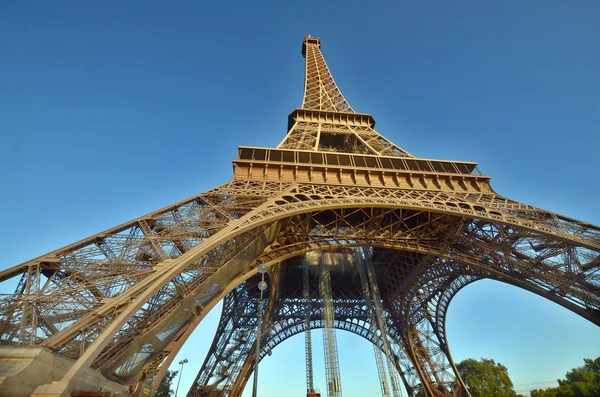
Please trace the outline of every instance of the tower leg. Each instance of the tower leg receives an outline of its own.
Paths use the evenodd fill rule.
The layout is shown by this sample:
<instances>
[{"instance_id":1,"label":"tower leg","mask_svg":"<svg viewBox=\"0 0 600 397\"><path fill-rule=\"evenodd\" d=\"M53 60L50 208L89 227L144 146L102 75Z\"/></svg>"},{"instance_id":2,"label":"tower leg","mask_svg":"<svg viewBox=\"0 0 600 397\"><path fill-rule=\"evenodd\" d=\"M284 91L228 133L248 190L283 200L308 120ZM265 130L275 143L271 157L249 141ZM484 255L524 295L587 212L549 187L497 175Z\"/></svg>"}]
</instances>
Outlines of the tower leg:
<instances>
[{"instance_id":1,"label":"tower leg","mask_svg":"<svg viewBox=\"0 0 600 397\"><path fill-rule=\"evenodd\" d=\"M401 300L399 305L403 316L403 343L421 381L420 394L433 397L444 396L470 396L468 391L456 368L447 345L443 324L445 319L445 312L438 309L440 304L449 302L447 291L456 291L461 287L453 289L452 285L462 285L470 279L454 272L453 268L449 267L437 272L427 272L413 282ZM439 318L440 313L443 317Z\"/></svg>"},{"instance_id":2,"label":"tower leg","mask_svg":"<svg viewBox=\"0 0 600 397\"><path fill-rule=\"evenodd\" d=\"M255 341L256 307L258 300L251 296L246 286L247 281L234 289L224 299L222 314L213 343L201 368L187 396L228 396L232 386L241 371L241 365L248 355Z\"/></svg>"},{"instance_id":3,"label":"tower leg","mask_svg":"<svg viewBox=\"0 0 600 397\"><path fill-rule=\"evenodd\" d=\"M264 305L265 308L261 327L260 354L259 352L258 363L265 356L268 349L267 342L271 336L270 331L272 329L276 314L281 305L278 299L281 280L285 269L279 264L271 267L268 272L269 278L268 300ZM256 338L253 344L243 363L239 372L232 385L230 397L234 397L241 396L248 381L256 366ZM256 283L248 283L246 287L251 290L256 290Z\"/></svg>"},{"instance_id":4,"label":"tower leg","mask_svg":"<svg viewBox=\"0 0 600 397\"><path fill-rule=\"evenodd\" d=\"M216 336L204 362L187 396L240 396L255 366L255 356L258 295L258 279L251 278L236 288L225 297L221 319L217 329ZM262 341L269 336L266 332L270 327L275 310L278 302L276 298L281 267L277 265L269 268L269 287L265 305L266 309L262 323L263 334ZM265 345L263 341L261 345L263 351Z\"/></svg>"}]
</instances>

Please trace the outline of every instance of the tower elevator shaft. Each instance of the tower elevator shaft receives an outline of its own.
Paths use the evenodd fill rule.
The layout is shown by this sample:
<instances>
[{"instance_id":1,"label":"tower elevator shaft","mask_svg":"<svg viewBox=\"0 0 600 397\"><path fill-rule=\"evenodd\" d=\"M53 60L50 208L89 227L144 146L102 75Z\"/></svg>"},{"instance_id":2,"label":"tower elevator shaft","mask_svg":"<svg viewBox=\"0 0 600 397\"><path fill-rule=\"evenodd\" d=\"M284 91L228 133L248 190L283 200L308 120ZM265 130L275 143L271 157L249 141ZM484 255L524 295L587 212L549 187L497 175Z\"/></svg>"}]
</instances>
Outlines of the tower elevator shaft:
<instances>
[{"instance_id":1,"label":"tower elevator shaft","mask_svg":"<svg viewBox=\"0 0 600 397\"><path fill-rule=\"evenodd\" d=\"M355 251L354 260L359 272L363 293L366 305L371 318L371 326L375 334L379 333L381 337L381 346L373 345L376 363L383 397L393 396L394 397L402 397L396 369L392 362L393 352L388 336L388 330L385 318L374 267L369 255L368 250L364 249Z\"/></svg>"},{"instance_id":2,"label":"tower elevator shaft","mask_svg":"<svg viewBox=\"0 0 600 397\"><path fill-rule=\"evenodd\" d=\"M337 341L334 326L334 314L331 284L331 275L329 270L323 262L321 257L319 272L319 285L323 308L323 319L324 325L323 332L324 354L326 371L327 393L327 397L342 397L340 373L337 345Z\"/></svg>"},{"instance_id":3,"label":"tower elevator shaft","mask_svg":"<svg viewBox=\"0 0 600 397\"><path fill-rule=\"evenodd\" d=\"M305 332L305 349L306 371L306 375L307 397L315 394L313 375L312 345L311 328L310 317L311 319L311 306L309 270L309 262L305 255L303 263L303 297L306 305L305 314L306 331Z\"/></svg>"}]
</instances>

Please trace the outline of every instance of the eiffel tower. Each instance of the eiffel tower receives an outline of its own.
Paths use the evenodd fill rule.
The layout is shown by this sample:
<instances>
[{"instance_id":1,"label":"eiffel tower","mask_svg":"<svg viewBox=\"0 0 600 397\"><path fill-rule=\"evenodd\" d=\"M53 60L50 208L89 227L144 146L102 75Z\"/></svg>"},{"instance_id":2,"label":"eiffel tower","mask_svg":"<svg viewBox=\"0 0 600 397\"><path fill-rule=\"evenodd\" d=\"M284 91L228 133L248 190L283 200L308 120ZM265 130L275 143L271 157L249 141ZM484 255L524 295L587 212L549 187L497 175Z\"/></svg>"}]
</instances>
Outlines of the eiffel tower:
<instances>
[{"instance_id":1,"label":"eiffel tower","mask_svg":"<svg viewBox=\"0 0 600 397\"><path fill-rule=\"evenodd\" d=\"M344 329L371 341L403 385L409 396L470 396L447 347L445 320L449 302L464 286L481 279L498 280L538 294L600 326L600 227L502 197L492 189L489 177L481 173L474 162L434 160L415 157L376 132L372 115L355 112L337 87L321 53L321 40L308 36L301 45L306 64L303 104L289 115L287 133L277 148L239 147L232 180L213 189L0 272L0 281L19 278L15 293L0 297L0 359L8 364L10 357L44 353L64 364L50 377L29 377L21 395L70 396L72 391L123 389L132 383L157 386L185 341L216 303L223 300L222 314L212 346L188 395L240 396L258 361L291 336L322 327L334 341L333 329ZM329 353L328 393L337 396L336 353ZM263 292L256 287L263 278L269 284ZM12 387L8 378L0 381L2 390ZM265 264L266 274L257 271Z\"/></svg>"}]
</instances>

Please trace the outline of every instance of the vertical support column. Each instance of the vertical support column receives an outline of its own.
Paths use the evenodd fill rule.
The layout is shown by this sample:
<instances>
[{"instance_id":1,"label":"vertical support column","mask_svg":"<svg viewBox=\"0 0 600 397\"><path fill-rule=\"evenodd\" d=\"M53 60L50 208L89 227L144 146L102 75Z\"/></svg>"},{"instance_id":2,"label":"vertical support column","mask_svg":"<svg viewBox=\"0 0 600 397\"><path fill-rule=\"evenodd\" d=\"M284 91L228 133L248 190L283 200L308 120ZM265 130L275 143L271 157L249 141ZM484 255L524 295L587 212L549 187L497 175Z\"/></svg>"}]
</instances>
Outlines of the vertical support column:
<instances>
[{"instance_id":1,"label":"vertical support column","mask_svg":"<svg viewBox=\"0 0 600 397\"><path fill-rule=\"evenodd\" d=\"M224 299L223 310L218 328L213 343L201 368L188 394L190 396L229 395L233 384L239 375L243 364L250 353L255 341L254 325L256 318L257 301L248 291L249 287L244 282L228 294Z\"/></svg>"},{"instance_id":2,"label":"vertical support column","mask_svg":"<svg viewBox=\"0 0 600 397\"><path fill-rule=\"evenodd\" d=\"M394 397L401 397L402 395L399 385L398 375L391 360L393 356L393 352L389 340L387 323L383 314L383 308L373 263L369 258L365 258L365 263L375 310L375 314L383 342L386 359L386 363Z\"/></svg>"},{"instance_id":3,"label":"vertical support column","mask_svg":"<svg viewBox=\"0 0 600 397\"><path fill-rule=\"evenodd\" d=\"M382 397L387 397L391 396L390 389L387 376L384 362L383 355L380 349L373 343L373 348L375 357L377 370L382 394Z\"/></svg>"},{"instance_id":4,"label":"vertical support column","mask_svg":"<svg viewBox=\"0 0 600 397\"><path fill-rule=\"evenodd\" d=\"M371 325L371 330L375 336L377 334L377 321L375 317L375 312L373 306L372 298L368 282L368 280L360 252L355 252L354 259L359 272L360 279L366 306L370 317ZM382 353L379 347L373 342L373 347L382 395L383 397L387 397L391 396L390 389L386 372L385 365Z\"/></svg>"},{"instance_id":5,"label":"vertical support column","mask_svg":"<svg viewBox=\"0 0 600 397\"><path fill-rule=\"evenodd\" d=\"M265 307L262 323L261 341L258 358L256 356L257 351L256 346L256 342L249 351L243 363L241 364L239 373L234 377L230 391L229 397L237 397L241 396L248 381L253 373L257 360L259 360L267 354L266 347L274 322L277 321L278 312L281 304L279 297L280 291L280 282L282 278L283 268L277 264L269 268L269 277L270 281L268 298L266 298ZM249 283L246 287L252 289L257 288Z\"/></svg>"},{"instance_id":6,"label":"vertical support column","mask_svg":"<svg viewBox=\"0 0 600 397\"><path fill-rule=\"evenodd\" d=\"M17 290L23 298L21 303L22 307L21 320L19 332L19 342L24 345L33 345L36 343L37 323L37 299L40 288L40 263L28 265L27 272L23 274Z\"/></svg>"},{"instance_id":7,"label":"vertical support column","mask_svg":"<svg viewBox=\"0 0 600 397\"><path fill-rule=\"evenodd\" d=\"M342 397L338 352L336 336L334 326L334 314L332 296L330 271L323 265L321 256L320 271L320 291L323 307L323 318L324 322L323 335L327 387L328 397Z\"/></svg>"},{"instance_id":8,"label":"vertical support column","mask_svg":"<svg viewBox=\"0 0 600 397\"><path fill-rule=\"evenodd\" d=\"M399 387L399 381L395 367L391 360L393 357L393 351L389 342L387 324L384 318L380 295L373 264L367 257L367 253L363 250L355 253L355 259L358 269L367 306L371 316L372 327L379 330L381 336L385 358L385 365L379 349L374 346L376 359L382 390L382 396L392 395L395 397L401 397L402 393ZM388 376L391 387L391 393L388 383Z\"/></svg>"},{"instance_id":9,"label":"vertical support column","mask_svg":"<svg viewBox=\"0 0 600 397\"><path fill-rule=\"evenodd\" d=\"M267 270L266 264L262 263L258 265L258 271L261 275L261 281L257 284L260 291L260 298L258 303L257 326L255 346L254 375L253 388L252 397L257 397L258 383L258 374L260 358L261 346L262 333L263 321L263 299L264 291L267 287L267 283L265 281L265 274Z\"/></svg>"},{"instance_id":10,"label":"vertical support column","mask_svg":"<svg viewBox=\"0 0 600 397\"><path fill-rule=\"evenodd\" d=\"M307 393L314 393L313 369L312 352L311 326L310 321L311 314L310 297L309 268L309 262L305 255L303 266L303 297L306 305L305 314L306 315L305 320L306 327L305 336L305 347L306 369Z\"/></svg>"},{"instance_id":11,"label":"vertical support column","mask_svg":"<svg viewBox=\"0 0 600 397\"><path fill-rule=\"evenodd\" d=\"M413 362L421 380L421 393L426 396L438 397L455 396L470 396L470 395L450 356L443 329L438 329L438 323L443 324L443 318L437 319L438 314L445 315L445 311L438 313L439 298L448 290L452 290L455 283L459 284L463 282L461 275L453 271L454 264L446 263L447 268L443 270L425 273L411 284L402 299L402 308L405 324L405 343L407 351Z\"/></svg>"}]
</instances>

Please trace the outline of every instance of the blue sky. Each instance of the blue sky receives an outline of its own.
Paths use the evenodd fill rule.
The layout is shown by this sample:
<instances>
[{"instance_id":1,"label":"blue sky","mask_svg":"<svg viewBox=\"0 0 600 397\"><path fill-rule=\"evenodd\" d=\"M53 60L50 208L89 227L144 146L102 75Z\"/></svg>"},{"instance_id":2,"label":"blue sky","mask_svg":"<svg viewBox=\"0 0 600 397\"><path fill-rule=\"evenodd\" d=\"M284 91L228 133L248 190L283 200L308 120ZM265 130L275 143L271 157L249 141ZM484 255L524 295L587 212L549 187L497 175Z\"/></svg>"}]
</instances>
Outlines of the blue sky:
<instances>
[{"instance_id":1,"label":"blue sky","mask_svg":"<svg viewBox=\"0 0 600 397\"><path fill-rule=\"evenodd\" d=\"M356 111L374 114L378 131L417 157L477 161L497 191L505 196L600 225L597 174L600 115L600 4L596 1L532 1L524 2L436 1L422 2L310 1L234 2L202 1L162 2L72 1L28 3L5 0L0 7L0 202L3 218L0 267L6 268L230 180L237 145L276 146L284 136L288 113L301 104L304 62L300 54L302 38L308 34L322 38L324 55L342 92ZM493 282L481 282L465 288L451 304L448 321L449 342L455 359L489 357L506 364L518 390L544 386L587 358L600 355L600 329L570 313L531 294ZM303 337L298 335L276 349L261 365L259 390L264 397L304 392ZM343 395L351 397L379 392L371 346L357 337L339 332ZM186 393L210 343L218 316L216 310L196 331L180 356L189 358L178 395ZM324 390L322 357L316 349L317 384ZM315 332L315 346L320 346L320 332Z\"/></svg>"}]
</instances>

